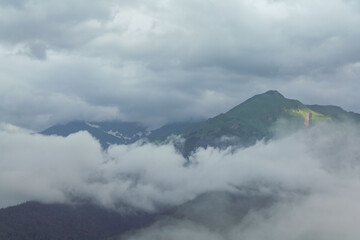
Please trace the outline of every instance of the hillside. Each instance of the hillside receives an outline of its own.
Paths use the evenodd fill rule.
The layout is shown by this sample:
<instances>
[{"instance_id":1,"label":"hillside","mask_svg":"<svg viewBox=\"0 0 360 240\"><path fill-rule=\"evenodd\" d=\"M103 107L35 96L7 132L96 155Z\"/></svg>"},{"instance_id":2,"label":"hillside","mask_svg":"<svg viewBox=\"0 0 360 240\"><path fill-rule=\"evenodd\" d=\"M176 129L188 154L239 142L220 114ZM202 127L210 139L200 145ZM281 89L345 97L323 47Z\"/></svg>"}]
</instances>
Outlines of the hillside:
<instances>
[{"instance_id":1,"label":"hillside","mask_svg":"<svg viewBox=\"0 0 360 240\"><path fill-rule=\"evenodd\" d=\"M226 112L204 121L194 123L188 122L169 123L157 129L151 131L139 123L133 122L72 122L62 125L57 125L49 128L41 132L40 134L65 136L80 131L87 131L100 142L101 146L105 149L112 144L131 144L141 139L145 139L162 144L169 135L181 135L185 140L184 146L177 146L186 158L198 147L206 147L210 146L219 147L226 147L230 145L250 146L259 140L263 139L267 140L273 137L276 125L281 121L283 123L282 127L294 130L305 127L304 122L307 115L311 114L311 123L349 120L360 122L360 114L348 112L337 106L305 105L297 100L285 98L282 94L277 91L272 90L254 96Z\"/></svg>"},{"instance_id":2,"label":"hillside","mask_svg":"<svg viewBox=\"0 0 360 240\"><path fill-rule=\"evenodd\" d=\"M59 240L69 240L73 239L80 240L98 240L105 239L114 235L120 234L129 230L141 228L151 223L156 215L143 212L139 212L126 215L90 204L74 205L74 206L62 204L45 204L37 202L28 202L16 206L3 209L0 209L0 240L40 240L44 239Z\"/></svg>"},{"instance_id":3,"label":"hillside","mask_svg":"<svg viewBox=\"0 0 360 240\"><path fill-rule=\"evenodd\" d=\"M300 101L286 98L277 91L268 91L262 94L256 95L231 109L227 112L216 116L205 121L191 125L179 133L185 138L184 156L189 156L196 148L209 146L224 147L234 144L238 144L246 147L253 144L258 140L265 139L269 139L273 136L276 125L281 119L283 123L290 124L292 129L297 129L305 127L304 122L306 115L311 113L312 117L312 123L338 121L346 118L360 121L360 114L350 113L345 111L339 107L331 106L309 105L303 105Z\"/></svg>"},{"instance_id":4,"label":"hillside","mask_svg":"<svg viewBox=\"0 0 360 240\"><path fill-rule=\"evenodd\" d=\"M358 122L360 122L360 114L352 112L348 112L341 108L341 107L330 105L307 105L307 107L314 111L330 117L334 120L339 121L348 120Z\"/></svg>"},{"instance_id":5,"label":"hillside","mask_svg":"<svg viewBox=\"0 0 360 240\"><path fill-rule=\"evenodd\" d=\"M104 150L112 144L121 145L126 145L131 144L141 139L148 139L152 141L162 139L166 139L166 137L179 131L192 123L193 122L179 122L167 124L157 129L150 130L141 124L136 122L122 122L118 121L108 122L94 122L76 121L53 126L40 132L40 134L47 135L54 135L66 137L71 134L81 131L88 131L94 138L98 140Z\"/></svg>"},{"instance_id":6,"label":"hillside","mask_svg":"<svg viewBox=\"0 0 360 240\"><path fill-rule=\"evenodd\" d=\"M138 123L130 122L84 122L79 121L75 122L70 122L66 124L53 126L39 133L46 135L56 135L65 137L71 134L81 131L88 131L92 136L98 140L103 148L107 148L111 144L130 144L135 142L144 136L148 135L149 131L145 127Z\"/></svg>"}]
</instances>

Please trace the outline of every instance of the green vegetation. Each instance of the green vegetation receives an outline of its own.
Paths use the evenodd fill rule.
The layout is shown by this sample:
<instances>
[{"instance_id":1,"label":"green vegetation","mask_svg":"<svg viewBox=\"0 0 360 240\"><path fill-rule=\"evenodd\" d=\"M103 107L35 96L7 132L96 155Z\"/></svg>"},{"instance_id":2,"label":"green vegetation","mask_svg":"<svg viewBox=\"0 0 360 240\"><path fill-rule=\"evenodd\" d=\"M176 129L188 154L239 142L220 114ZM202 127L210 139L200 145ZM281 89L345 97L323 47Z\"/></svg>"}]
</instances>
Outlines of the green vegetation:
<instances>
[{"instance_id":1,"label":"green vegetation","mask_svg":"<svg viewBox=\"0 0 360 240\"><path fill-rule=\"evenodd\" d=\"M314 123L322 121L332 121L332 118L323 114L316 112L312 110L307 107L306 107L302 109L289 109L285 111L289 112L287 113L293 116L299 116L303 118L305 118L306 114L309 112L311 112L312 116L312 119Z\"/></svg>"},{"instance_id":2,"label":"green vegetation","mask_svg":"<svg viewBox=\"0 0 360 240\"><path fill-rule=\"evenodd\" d=\"M219 146L217 139L223 136L237 137L237 142L245 146L250 145L263 138L268 139L273 136L276 123L282 120L290 125L290 129L297 129L305 127L304 122L306 116L310 111L312 115L312 123L315 124L319 122L329 122L342 119L342 116L360 121L360 114L350 113L345 111L338 107L333 106L305 105L298 100L288 99L276 91L270 91L255 96L238 105L227 112L199 123L192 124L179 132L186 140L185 149L185 155L187 155L199 146Z\"/></svg>"},{"instance_id":3,"label":"green vegetation","mask_svg":"<svg viewBox=\"0 0 360 240\"><path fill-rule=\"evenodd\" d=\"M357 122L360 122L360 114L351 112L348 112L337 106L327 105L321 106L323 105L307 105L307 107L314 111L315 111L322 114L326 116L330 116L333 120L349 120Z\"/></svg>"},{"instance_id":4,"label":"green vegetation","mask_svg":"<svg viewBox=\"0 0 360 240\"><path fill-rule=\"evenodd\" d=\"M330 121L331 117L321 114L310 109L297 100L286 99L286 98L276 91L268 91L266 93L254 96L246 101L230 110L224 114L221 114L204 122L194 124L185 129L181 134L185 137L193 137L202 138L212 136L216 137L223 136L237 136L243 138L250 138L248 137L260 138L265 137L271 134L272 128L276 121L282 118L296 120L299 124L303 124L306 113L311 111L314 121Z\"/></svg>"}]
</instances>

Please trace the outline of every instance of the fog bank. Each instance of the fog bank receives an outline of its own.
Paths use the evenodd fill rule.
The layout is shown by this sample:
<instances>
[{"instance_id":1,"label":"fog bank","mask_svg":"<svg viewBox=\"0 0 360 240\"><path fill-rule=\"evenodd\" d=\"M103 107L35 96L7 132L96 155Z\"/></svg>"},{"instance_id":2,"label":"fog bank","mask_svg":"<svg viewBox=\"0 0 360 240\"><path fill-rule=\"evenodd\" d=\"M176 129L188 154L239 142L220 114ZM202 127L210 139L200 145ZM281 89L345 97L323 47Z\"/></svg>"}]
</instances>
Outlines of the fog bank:
<instances>
[{"instance_id":1,"label":"fog bank","mask_svg":"<svg viewBox=\"0 0 360 240\"><path fill-rule=\"evenodd\" d=\"M259 196L275 197L276 201L271 206L255 209L238 221L228 222L230 227L226 234L208 229L207 226L198 222L174 219L171 224L160 227L154 226L135 235L136 239L153 235L158 239L175 239L186 236L198 239L316 239L334 239L346 236L350 239L360 235L356 223L360 221L360 208L358 204L360 200L360 163L360 132L357 126L343 123L318 125L266 143L261 141L249 148L220 150L212 148L198 150L190 159L191 163L185 167L186 159L176 152L172 144L162 145L141 142L126 146L111 146L106 153L102 151L97 141L86 132L82 132L65 137L45 136L30 133L6 124L1 124L0 139L0 183L1 207L11 206L27 200L36 200L44 202L62 202L69 203L81 200L91 201L106 207L123 211L129 207L154 212L163 207L175 207L208 192L220 191L236 195L246 195L249 190Z\"/></svg>"}]
</instances>

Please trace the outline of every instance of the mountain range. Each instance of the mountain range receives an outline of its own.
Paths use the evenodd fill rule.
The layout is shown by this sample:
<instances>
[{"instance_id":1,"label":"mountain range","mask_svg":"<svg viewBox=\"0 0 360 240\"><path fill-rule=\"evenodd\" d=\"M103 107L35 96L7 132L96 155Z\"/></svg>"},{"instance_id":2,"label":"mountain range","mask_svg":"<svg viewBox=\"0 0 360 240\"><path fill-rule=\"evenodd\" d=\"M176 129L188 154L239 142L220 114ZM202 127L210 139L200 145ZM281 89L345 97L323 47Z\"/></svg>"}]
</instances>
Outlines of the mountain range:
<instances>
[{"instance_id":1,"label":"mountain range","mask_svg":"<svg viewBox=\"0 0 360 240\"><path fill-rule=\"evenodd\" d=\"M289 128L293 130L303 127L306 116L311 113L311 121L314 125L319 122L330 122L348 119L356 122L360 122L360 114L346 111L337 106L327 105L306 105L297 100L285 98L282 94L277 91L271 90L264 93L256 95L227 111L204 121L194 122L184 122L170 123L151 131L141 124L134 122L70 122L66 124L53 126L41 132L40 134L66 136L81 131L87 131L100 142L101 146L105 149L112 144L131 144L139 140L144 139L161 144L171 135L179 135L185 139L184 144L178 148L186 158L195 150L200 147L225 147L232 145L249 146L262 139L271 139L274 135L277 124L281 122L283 128Z\"/></svg>"}]
</instances>

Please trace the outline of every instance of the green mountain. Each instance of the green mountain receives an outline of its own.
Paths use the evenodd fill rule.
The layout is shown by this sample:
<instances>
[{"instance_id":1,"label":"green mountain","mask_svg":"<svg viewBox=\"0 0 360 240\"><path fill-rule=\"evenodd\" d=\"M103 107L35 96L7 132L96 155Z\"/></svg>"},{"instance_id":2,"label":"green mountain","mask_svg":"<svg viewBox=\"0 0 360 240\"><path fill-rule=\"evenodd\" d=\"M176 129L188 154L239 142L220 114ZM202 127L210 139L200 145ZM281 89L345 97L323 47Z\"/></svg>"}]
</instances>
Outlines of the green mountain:
<instances>
[{"instance_id":1,"label":"green mountain","mask_svg":"<svg viewBox=\"0 0 360 240\"><path fill-rule=\"evenodd\" d=\"M152 142L164 143L169 135L181 135L185 140L184 146L180 145L176 146L183 155L187 157L198 147L206 147L210 146L219 147L225 147L232 145L249 146L262 139L266 140L272 138L279 122L282 122L281 127L290 131L305 127L304 122L311 112L311 123L338 121L349 119L353 121L360 122L360 114L348 112L337 106L305 105L298 100L288 99L276 91L270 91L256 95L231 109L227 112L204 121L194 123L186 122L170 123L160 128L151 131L137 122L72 122L62 125L55 125L41 132L40 134L65 136L80 131L87 131L100 142L101 146L105 149L112 144L131 144L141 139L146 139Z\"/></svg>"},{"instance_id":2,"label":"green mountain","mask_svg":"<svg viewBox=\"0 0 360 240\"><path fill-rule=\"evenodd\" d=\"M325 121L329 122L349 118L360 122L360 114L353 113L345 111L339 107L333 106L307 105L302 104L300 101L286 98L277 91L268 91L262 94L256 95L231 109L227 112L206 120L206 121L193 124L187 127L178 133L185 138L184 155L187 156L198 147L217 146L215 147L227 146L233 144L239 144L243 146L248 146L254 144L257 140L266 139L273 137L276 125L280 120L288 127L297 129L305 127L305 120L310 113L311 117L310 122L314 124Z\"/></svg>"},{"instance_id":3,"label":"green mountain","mask_svg":"<svg viewBox=\"0 0 360 240\"><path fill-rule=\"evenodd\" d=\"M335 121L352 120L350 121L360 122L360 114L352 112L348 112L344 110L340 107L331 105L307 105L308 108L312 109L312 110L327 116L329 116Z\"/></svg>"}]
</instances>

